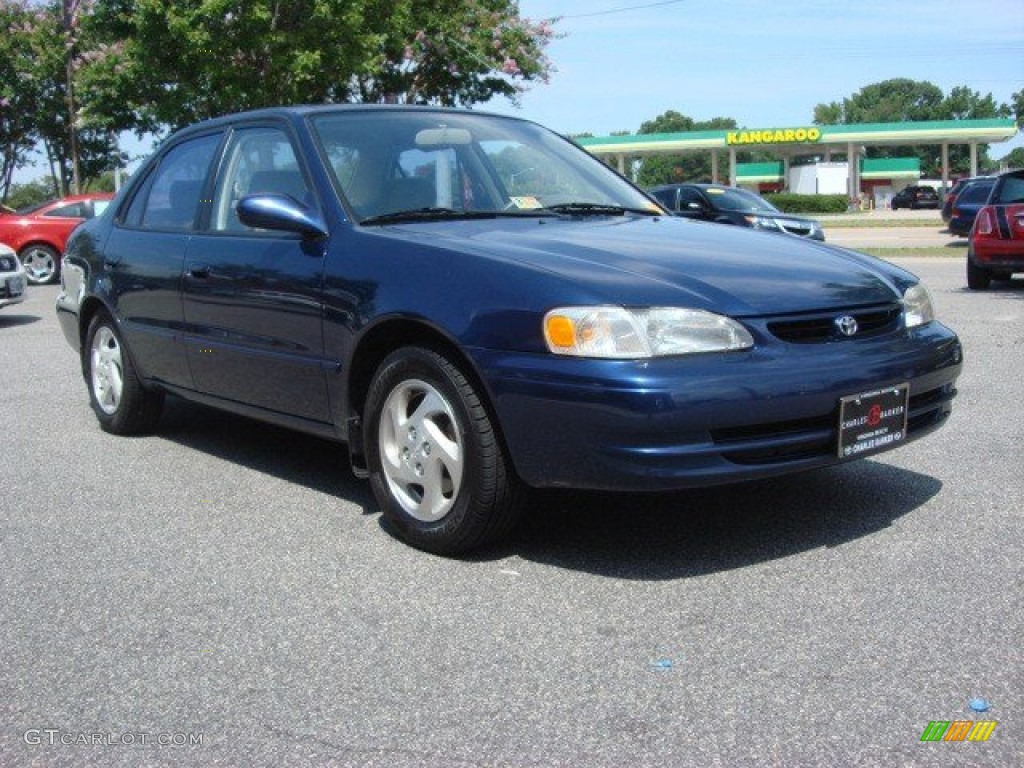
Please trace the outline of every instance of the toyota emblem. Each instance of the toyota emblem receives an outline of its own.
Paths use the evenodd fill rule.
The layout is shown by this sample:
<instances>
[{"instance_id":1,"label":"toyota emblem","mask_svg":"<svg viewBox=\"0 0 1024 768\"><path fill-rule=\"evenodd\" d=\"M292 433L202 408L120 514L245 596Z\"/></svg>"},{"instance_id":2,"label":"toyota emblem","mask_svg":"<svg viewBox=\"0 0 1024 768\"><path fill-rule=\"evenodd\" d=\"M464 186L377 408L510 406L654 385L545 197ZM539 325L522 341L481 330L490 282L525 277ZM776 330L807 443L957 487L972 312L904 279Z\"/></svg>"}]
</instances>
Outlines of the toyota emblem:
<instances>
[{"instance_id":1,"label":"toyota emblem","mask_svg":"<svg viewBox=\"0 0 1024 768\"><path fill-rule=\"evenodd\" d=\"M837 317L834 322L837 329L843 336L850 337L854 336L858 330L858 324L856 319L849 315Z\"/></svg>"}]
</instances>

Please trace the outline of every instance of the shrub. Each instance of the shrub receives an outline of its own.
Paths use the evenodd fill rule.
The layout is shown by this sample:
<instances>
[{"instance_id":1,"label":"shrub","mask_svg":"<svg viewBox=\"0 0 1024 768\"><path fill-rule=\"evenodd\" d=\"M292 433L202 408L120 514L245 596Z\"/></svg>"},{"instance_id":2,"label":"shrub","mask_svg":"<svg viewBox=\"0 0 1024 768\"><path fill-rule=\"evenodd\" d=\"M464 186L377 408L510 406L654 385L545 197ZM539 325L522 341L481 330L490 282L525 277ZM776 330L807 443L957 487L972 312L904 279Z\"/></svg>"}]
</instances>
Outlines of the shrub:
<instances>
[{"instance_id":1,"label":"shrub","mask_svg":"<svg viewBox=\"0 0 1024 768\"><path fill-rule=\"evenodd\" d=\"M809 195L786 193L777 193L766 196L769 201L783 212L794 213L845 213L848 208L848 199L845 194L831 195Z\"/></svg>"}]
</instances>

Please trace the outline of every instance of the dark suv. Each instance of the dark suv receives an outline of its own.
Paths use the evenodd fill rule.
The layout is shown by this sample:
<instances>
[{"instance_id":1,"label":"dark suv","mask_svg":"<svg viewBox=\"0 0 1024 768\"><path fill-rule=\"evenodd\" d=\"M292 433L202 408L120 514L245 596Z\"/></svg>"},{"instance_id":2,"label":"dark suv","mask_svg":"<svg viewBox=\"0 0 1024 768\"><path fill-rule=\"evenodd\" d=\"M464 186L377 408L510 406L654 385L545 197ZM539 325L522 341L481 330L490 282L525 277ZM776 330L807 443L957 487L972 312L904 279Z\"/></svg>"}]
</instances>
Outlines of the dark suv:
<instances>
[{"instance_id":1,"label":"dark suv","mask_svg":"<svg viewBox=\"0 0 1024 768\"><path fill-rule=\"evenodd\" d=\"M935 189L929 186L917 185L911 185L901 190L895 194L891 201L891 210L897 210L901 208L914 209L940 209L940 199Z\"/></svg>"},{"instance_id":2,"label":"dark suv","mask_svg":"<svg viewBox=\"0 0 1024 768\"><path fill-rule=\"evenodd\" d=\"M655 187L649 190L651 194L677 216L725 224L737 225L765 231L791 234L821 241L825 239L821 225L815 220L782 212L762 197L746 190L720 185L695 183L691 184L674 184Z\"/></svg>"}]
</instances>

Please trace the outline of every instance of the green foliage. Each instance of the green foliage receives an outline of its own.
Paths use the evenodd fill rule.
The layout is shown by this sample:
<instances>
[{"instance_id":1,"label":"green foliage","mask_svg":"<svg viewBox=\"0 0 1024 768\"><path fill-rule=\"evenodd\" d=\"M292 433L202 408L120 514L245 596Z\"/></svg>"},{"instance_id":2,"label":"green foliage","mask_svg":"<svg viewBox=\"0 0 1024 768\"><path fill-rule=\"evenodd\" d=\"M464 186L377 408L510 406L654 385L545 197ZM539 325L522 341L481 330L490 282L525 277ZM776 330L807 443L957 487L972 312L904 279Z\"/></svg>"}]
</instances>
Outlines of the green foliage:
<instances>
[{"instance_id":1,"label":"green foliage","mask_svg":"<svg viewBox=\"0 0 1024 768\"><path fill-rule=\"evenodd\" d=\"M1024 169L1024 147L1017 147L1004 157L999 160L1004 163L1011 169Z\"/></svg>"},{"instance_id":2,"label":"green foliage","mask_svg":"<svg viewBox=\"0 0 1024 768\"><path fill-rule=\"evenodd\" d=\"M44 202L57 197L57 192L50 178L42 178L28 183L11 185L9 192L2 204L12 209L18 209Z\"/></svg>"},{"instance_id":3,"label":"green foliage","mask_svg":"<svg viewBox=\"0 0 1024 768\"><path fill-rule=\"evenodd\" d=\"M945 96L941 89L929 82L898 78L868 85L841 101L817 105L814 109L814 123L821 125L868 123L885 123L1004 117L1011 115L1012 107L997 102L990 93L984 96L964 86L955 87ZM873 158L916 156L920 159L924 175L939 175L941 171L941 154L938 147L930 146L867 147L867 156ZM967 173L970 169L969 147L962 144L950 144L949 149L950 168L955 173ZM987 145L979 145L979 164L984 168L988 162Z\"/></svg>"},{"instance_id":4,"label":"green foliage","mask_svg":"<svg viewBox=\"0 0 1024 768\"><path fill-rule=\"evenodd\" d=\"M648 157L643 160L638 171L637 180L641 186L650 186L687 181L703 182L712 180L712 164L710 151L678 155L660 155ZM737 128L736 120L730 118L718 117L705 121L697 121L672 109L655 118L642 124L639 134L673 133L708 130L729 130ZM719 172L722 177L728 175L727 155L719 154ZM743 153L745 163L751 153Z\"/></svg>"},{"instance_id":5,"label":"green foliage","mask_svg":"<svg viewBox=\"0 0 1024 768\"><path fill-rule=\"evenodd\" d=\"M514 0L368 0L253 0L240 7L238 0L183 0L171 4L161 0L98 0L95 18L107 32L104 55L88 62L82 77L90 85L90 114L110 125L147 130L158 126L170 129L224 113L282 104L344 102L348 101L469 105L500 95L516 98L528 82L548 80L552 68L543 50L555 35L551 21L535 23L520 16Z\"/></svg>"},{"instance_id":6,"label":"green foliage","mask_svg":"<svg viewBox=\"0 0 1024 768\"><path fill-rule=\"evenodd\" d=\"M766 196L767 200L782 211L789 213L823 214L830 213L846 213L848 205L848 200L846 194L832 195L807 195L787 193L776 193Z\"/></svg>"}]
</instances>

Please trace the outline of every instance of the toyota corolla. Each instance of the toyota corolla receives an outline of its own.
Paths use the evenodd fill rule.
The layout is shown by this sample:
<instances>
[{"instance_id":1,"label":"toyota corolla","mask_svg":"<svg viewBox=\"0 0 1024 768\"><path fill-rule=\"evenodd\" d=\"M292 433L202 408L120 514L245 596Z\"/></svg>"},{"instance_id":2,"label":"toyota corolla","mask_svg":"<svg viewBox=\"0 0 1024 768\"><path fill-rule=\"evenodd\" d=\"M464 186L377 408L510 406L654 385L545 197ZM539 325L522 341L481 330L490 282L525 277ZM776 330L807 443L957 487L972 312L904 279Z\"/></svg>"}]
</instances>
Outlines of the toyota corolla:
<instances>
[{"instance_id":1,"label":"toyota corolla","mask_svg":"<svg viewBox=\"0 0 1024 768\"><path fill-rule=\"evenodd\" d=\"M633 491L676 489L766 477L850 461L903 445L941 426L948 417L963 359L958 337L936 320L930 296L914 275L874 258L803 239L775 237L672 217L647 195L571 142L527 120L436 108L333 106L272 109L220 118L180 130L141 168L105 213L76 230L68 247L57 310L65 335L76 351L99 425L120 435L156 429L165 392L346 443L354 472L367 476L392 529L414 546L440 553L464 552L498 538L513 524L526 487L568 487Z\"/></svg>"}]
</instances>

